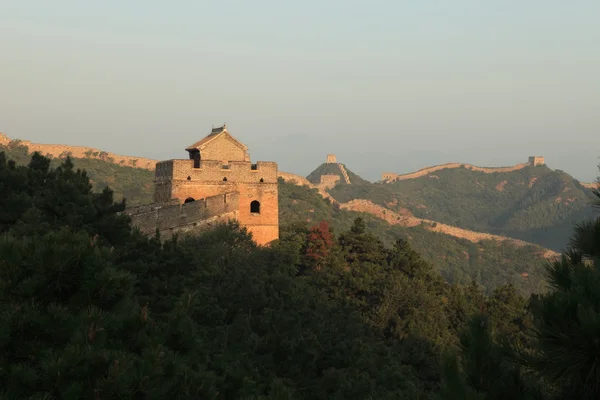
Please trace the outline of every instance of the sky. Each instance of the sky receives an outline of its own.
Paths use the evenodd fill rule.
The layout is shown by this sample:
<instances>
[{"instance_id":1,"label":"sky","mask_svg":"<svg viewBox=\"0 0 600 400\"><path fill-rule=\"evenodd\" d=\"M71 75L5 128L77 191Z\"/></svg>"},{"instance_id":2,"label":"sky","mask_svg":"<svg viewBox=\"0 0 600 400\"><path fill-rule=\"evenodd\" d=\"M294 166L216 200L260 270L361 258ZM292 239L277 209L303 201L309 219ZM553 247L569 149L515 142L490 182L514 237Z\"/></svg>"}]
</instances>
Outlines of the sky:
<instances>
[{"instance_id":1,"label":"sky","mask_svg":"<svg viewBox=\"0 0 600 400\"><path fill-rule=\"evenodd\" d=\"M600 152L600 26L600 1L594 0L404 0L252 0L103 1L59 0L0 0L0 133L35 142L90 146L115 153L160 159L187 158L184 148L210 133L211 127L227 123L229 131L248 146L253 160L278 161L280 170L307 175L332 153L352 171L375 181L385 171L401 173L444 162L462 162L485 166L504 166L525 162L530 155L543 155L550 167L565 171L586 182L597 178Z\"/></svg>"}]
</instances>

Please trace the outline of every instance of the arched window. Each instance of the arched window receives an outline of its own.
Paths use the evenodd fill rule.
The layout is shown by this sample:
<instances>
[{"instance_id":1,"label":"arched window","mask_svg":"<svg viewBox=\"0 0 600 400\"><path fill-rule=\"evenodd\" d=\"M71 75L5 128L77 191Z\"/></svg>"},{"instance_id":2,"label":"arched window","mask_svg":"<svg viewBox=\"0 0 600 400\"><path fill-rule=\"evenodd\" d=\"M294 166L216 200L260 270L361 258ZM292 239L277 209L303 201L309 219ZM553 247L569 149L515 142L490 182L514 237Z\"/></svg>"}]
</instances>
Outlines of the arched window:
<instances>
[{"instance_id":1,"label":"arched window","mask_svg":"<svg viewBox=\"0 0 600 400\"><path fill-rule=\"evenodd\" d=\"M263 183L264 181L264 179L262 178L260 178L260 182Z\"/></svg>"},{"instance_id":2,"label":"arched window","mask_svg":"<svg viewBox=\"0 0 600 400\"><path fill-rule=\"evenodd\" d=\"M260 212L260 202L255 200L250 203L250 212L259 214Z\"/></svg>"},{"instance_id":3,"label":"arched window","mask_svg":"<svg viewBox=\"0 0 600 400\"><path fill-rule=\"evenodd\" d=\"M187 179L189 181L191 181L191 176L188 176Z\"/></svg>"},{"instance_id":4,"label":"arched window","mask_svg":"<svg viewBox=\"0 0 600 400\"><path fill-rule=\"evenodd\" d=\"M227 178L225 177L224 176L223 181L227 181Z\"/></svg>"},{"instance_id":5,"label":"arched window","mask_svg":"<svg viewBox=\"0 0 600 400\"><path fill-rule=\"evenodd\" d=\"M185 199L184 203L188 203L196 201L195 200L195 199L191 197L187 197L189 198Z\"/></svg>"}]
</instances>

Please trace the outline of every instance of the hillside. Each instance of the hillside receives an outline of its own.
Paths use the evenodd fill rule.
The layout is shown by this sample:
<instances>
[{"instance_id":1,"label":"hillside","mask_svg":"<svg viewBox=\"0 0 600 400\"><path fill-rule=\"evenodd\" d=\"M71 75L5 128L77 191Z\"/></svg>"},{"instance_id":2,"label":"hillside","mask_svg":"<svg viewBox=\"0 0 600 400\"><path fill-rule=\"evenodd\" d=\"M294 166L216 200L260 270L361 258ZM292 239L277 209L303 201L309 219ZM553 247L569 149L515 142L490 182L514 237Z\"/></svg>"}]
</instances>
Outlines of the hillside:
<instances>
[{"instance_id":1,"label":"hillside","mask_svg":"<svg viewBox=\"0 0 600 400\"><path fill-rule=\"evenodd\" d=\"M338 185L346 185L342 170L343 168L347 173L348 177L351 184L365 184L370 182L363 179L359 176L346 168L344 164L338 163L324 163L317 167L312 173L307 176L308 181L314 184L321 184L321 176L338 176L339 178Z\"/></svg>"},{"instance_id":2,"label":"hillside","mask_svg":"<svg viewBox=\"0 0 600 400\"><path fill-rule=\"evenodd\" d=\"M408 212L417 217L471 230L516 238L558 251L564 248L568 241L574 222L590 217L593 212L589 204L590 190L568 174L544 166L526 166L507 171L490 173L461 167L440 169L408 179L399 179L390 183L362 183L354 185L337 185L328 192L342 204L357 199L365 199L396 212Z\"/></svg>"},{"instance_id":3,"label":"hillside","mask_svg":"<svg viewBox=\"0 0 600 400\"><path fill-rule=\"evenodd\" d=\"M280 218L282 231L295 223L314 224L322 220L329 221L337 233L350 229L354 219L359 216L365 219L368 229L372 231L389 246L399 237L408 240L415 249L437 269L446 280L452 283L469 283L472 279L481 284L489 291L498 286L507 283L513 283L523 294L544 291L542 268L544 257L549 255L545 249L529 244L512 240L499 240L490 236L472 237L467 238L442 233L429 225L415 224L411 225L393 224L363 209L355 209L348 205L337 206L319 195L317 189L286 182L280 178L279 192L280 200Z\"/></svg>"},{"instance_id":4,"label":"hillside","mask_svg":"<svg viewBox=\"0 0 600 400\"><path fill-rule=\"evenodd\" d=\"M393 199L392 185L372 184L347 169L351 184L339 184L332 190L344 204L340 204L319 185L296 175L280 172L280 176L290 182L280 179L280 219L283 231L294 222L313 224L322 220L329 221L337 232L347 231L357 216L362 216L367 222L367 226L387 244L392 244L397 238L405 238L434 265L449 282L467 283L474 279L490 290L499 285L511 282L523 293L537 292L543 289L540 272L540 263L546 250L522 242L478 234L451 226L433 218L425 218L399 206L400 202ZM130 205L148 204L152 201L152 189L153 172L148 169L120 165L111 159L98 159L89 154L82 158L73 157L73 161L76 167L87 171L96 190L109 186L114 190L117 198L125 197ZM6 151L9 157L21 164L28 163L30 149L17 140L0 143L0 151ZM320 181L320 175L341 174L339 164L322 164L311 178L313 182ZM369 199L370 208L356 208L357 202L344 201L343 187L361 195L359 199ZM391 215L410 217L410 223L395 223L389 219ZM68 153L62 153L51 161L56 166ZM381 206L389 208L390 213L387 217L382 214L386 212ZM379 204L379 212L374 212L372 208Z\"/></svg>"},{"instance_id":5,"label":"hillside","mask_svg":"<svg viewBox=\"0 0 600 400\"><path fill-rule=\"evenodd\" d=\"M100 152L95 156L93 152L88 154L70 150L77 147L44 145L35 145L25 146L29 142L9 140L4 135L0 145L0 152L4 151L8 158L15 160L19 164L25 164L29 162L33 148L52 159L52 166L56 166L70 153L75 167L86 171L96 191L99 191L108 186L114 191L116 199L126 198L128 205L138 205L152 202L153 192L154 166L150 169L147 165L143 163L127 166L125 160L144 160L133 157L124 157L120 159L111 157L99 158L100 153L109 154ZM67 149L59 154L57 149ZM43 152L54 148L55 152Z\"/></svg>"},{"instance_id":6,"label":"hillside","mask_svg":"<svg viewBox=\"0 0 600 400\"><path fill-rule=\"evenodd\" d=\"M17 146L25 148L28 154L37 152L50 158L64 158L69 155L74 158L89 159L96 159L113 163L122 166L126 166L146 169L154 171L156 160L149 159L140 157L126 156L114 154L90 147L79 146L48 144L39 144L28 141L16 139L10 139L7 135L0 133L0 146L8 147L11 146Z\"/></svg>"}]
</instances>

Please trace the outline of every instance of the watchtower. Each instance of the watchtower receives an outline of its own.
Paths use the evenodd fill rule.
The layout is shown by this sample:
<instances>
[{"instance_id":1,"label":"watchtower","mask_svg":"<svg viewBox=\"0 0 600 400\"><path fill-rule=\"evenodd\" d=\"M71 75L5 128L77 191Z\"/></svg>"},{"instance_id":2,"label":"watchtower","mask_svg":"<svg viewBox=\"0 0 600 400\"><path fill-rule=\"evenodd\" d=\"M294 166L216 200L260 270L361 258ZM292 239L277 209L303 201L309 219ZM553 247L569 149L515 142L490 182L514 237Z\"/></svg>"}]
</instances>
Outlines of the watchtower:
<instances>
[{"instance_id":1,"label":"watchtower","mask_svg":"<svg viewBox=\"0 0 600 400\"><path fill-rule=\"evenodd\" d=\"M278 218L278 189L277 164L273 162L251 162L247 147L228 133L226 125L212 129L211 133L199 141L186 148L189 158L163 161L156 164L154 202L168 202L176 198L181 203L187 203L218 195L223 195L223 201L228 202L228 193L239 193L238 219L241 226L246 227L252 234L255 241L259 244L266 244L278 238L279 231Z\"/></svg>"},{"instance_id":2,"label":"watchtower","mask_svg":"<svg viewBox=\"0 0 600 400\"><path fill-rule=\"evenodd\" d=\"M336 158L337 157L333 154L328 154L327 157L327 163L337 163Z\"/></svg>"},{"instance_id":3,"label":"watchtower","mask_svg":"<svg viewBox=\"0 0 600 400\"><path fill-rule=\"evenodd\" d=\"M529 163L531 166L535 166L544 165L545 163L544 157L542 156L530 156L529 159Z\"/></svg>"}]
</instances>

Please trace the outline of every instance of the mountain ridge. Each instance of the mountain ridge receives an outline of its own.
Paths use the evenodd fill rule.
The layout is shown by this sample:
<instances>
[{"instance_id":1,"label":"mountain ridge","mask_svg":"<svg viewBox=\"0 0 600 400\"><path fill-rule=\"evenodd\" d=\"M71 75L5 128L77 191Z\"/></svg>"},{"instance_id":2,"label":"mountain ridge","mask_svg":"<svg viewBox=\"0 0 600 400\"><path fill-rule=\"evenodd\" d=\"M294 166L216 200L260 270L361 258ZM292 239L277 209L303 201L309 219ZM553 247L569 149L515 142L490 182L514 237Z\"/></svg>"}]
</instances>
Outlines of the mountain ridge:
<instances>
[{"instance_id":1,"label":"mountain ridge","mask_svg":"<svg viewBox=\"0 0 600 400\"><path fill-rule=\"evenodd\" d=\"M367 199L355 199L344 202L339 201L327 190L329 186L312 182L319 179L319 170L326 174L330 168L341 177L339 184L350 186L357 184L367 184L374 185L349 170L344 175L338 163L321 164L308 178L288 172L279 171L278 176L286 181L302 186L307 186L311 189L315 189L319 195L333 204L342 208L366 213L382 219L391 225L399 224L387 218L382 218L384 208L389 215L401 215L387 207L382 207ZM4 134L0 133L0 145L7 147L18 146L27 148L28 153L39 152L57 159L63 158L69 155L74 158L85 159L94 159L118 165L154 171L156 160L139 157L118 155L90 147L46 144L39 144L24 140L12 139ZM410 217L405 216L399 221L406 226L422 225L429 229L458 238L466 238L473 241L492 239L503 241L507 240L517 243L521 242L534 245L534 243L502 235L481 232L427 218L416 217L412 213ZM406 176L417 174L423 176L435 171L447 169L449 165L464 166L469 164L450 163L426 168L412 173L401 175ZM498 167L504 170L508 169L516 170L524 167ZM478 170L482 169L490 170L495 168L474 167Z\"/></svg>"},{"instance_id":2,"label":"mountain ridge","mask_svg":"<svg viewBox=\"0 0 600 400\"><path fill-rule=\"evenodd\" d=\"M26 140L14 139L0 132L0 145L8 147L12 145L20 145L28 148L29 155L37 151L43 155L49 155L55 158L63 158L69 155L75 158L92 158L110 162L120 165L146 169L154 171L157 160L142 157L126 156L103 151L95 148L84 146L78 146L55 144L44 144L34 143Z\"/></svg>"}]
</instances>

